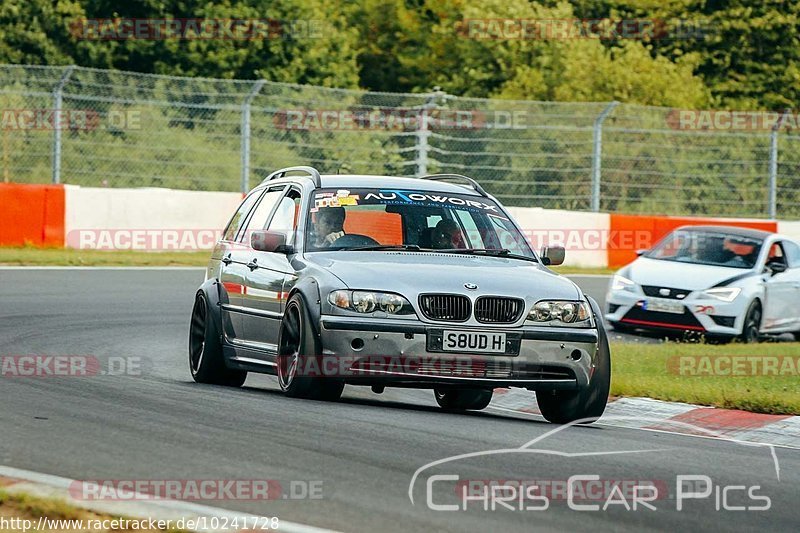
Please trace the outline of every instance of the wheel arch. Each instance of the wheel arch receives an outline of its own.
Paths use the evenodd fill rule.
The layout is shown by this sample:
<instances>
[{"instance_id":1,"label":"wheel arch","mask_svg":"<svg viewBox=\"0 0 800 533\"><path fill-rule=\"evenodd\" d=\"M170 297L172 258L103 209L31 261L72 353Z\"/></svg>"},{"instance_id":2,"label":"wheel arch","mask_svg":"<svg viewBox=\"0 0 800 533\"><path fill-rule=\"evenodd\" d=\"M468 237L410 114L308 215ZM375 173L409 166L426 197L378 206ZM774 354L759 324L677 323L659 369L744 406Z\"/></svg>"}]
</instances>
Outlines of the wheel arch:
<instances>
[{"instance_id":1,"label":"wheel arch","mask_svg":"<svg viewBox=\"0 0 800 533\"><path fill-rule=\"evenodd\" d=\"M316 336L320 336L321 304L321 295L319 287L319 282L313 278L305 278L296 283L289 292L287 296L287 302L296 294L300 294L305 302L307 310L311 318L311 325Z\"/></svg>"},{"instance_id":2,"label":"wheel arch","mask_svg":"<svg viewBox=\"0 0 800 533\"><path fill-rule=\"evenodd\" d=\"M598 329L605 327L604 316L601 309L599 305L595 299L588 295L584 294L584 296L588 302L595 316L596 325Z\"/></svg>"},{"instance_id":3,"label":"wheel arch","mask_svg":"<svg viewBox=\"0 0 800 533\"><path fill-rule=\"evenodd\" d=\"M209 304L212 319L221 335L223 334L220 299L220 282L215 278L209 278L196 290L196 297L201 293L205 296Z\"/></svg>"},{"instance_id":4,"label":"wheel arch","mask_svg":"<svg viewBox=\"0 0 800 533\"><path fill-rule=\"evenodd\" d=\"M744 307L744 311L742 315L741 326L739 329L739 334L743 334L748 312L753 304L757 303L761 311L761 319L759 325L759 333L764 323L764 299L765 293L763 294L758 294L750 300L748 304Z\"/></svg>"}]
</instances>

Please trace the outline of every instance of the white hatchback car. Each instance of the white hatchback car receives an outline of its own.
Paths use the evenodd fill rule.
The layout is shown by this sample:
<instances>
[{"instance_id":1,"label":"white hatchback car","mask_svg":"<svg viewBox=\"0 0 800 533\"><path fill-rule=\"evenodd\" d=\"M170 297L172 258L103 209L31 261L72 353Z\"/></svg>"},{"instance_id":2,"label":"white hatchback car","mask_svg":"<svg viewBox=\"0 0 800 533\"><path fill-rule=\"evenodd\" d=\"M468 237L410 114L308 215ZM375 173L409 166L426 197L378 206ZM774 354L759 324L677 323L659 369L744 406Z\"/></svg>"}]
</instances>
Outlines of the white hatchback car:
<instances>
[{"instance_id":1,"label":"white hatchback car","mask_svg":"<svg viewBox=\"0 0 800 533\"><path fill-rule=\"evenodd\" d=\"M709 340L723 342L739 337L743 342L756 342L762 334L792 333L800 341L800 245L787 237L759 230L722 226L684 226L670 233L650 250L639 252L640 257L617 272L611 280L606 298L607 305L605 317L614 328L621 331L639 329L703 333Z\"/></svg>"}]
</instances>

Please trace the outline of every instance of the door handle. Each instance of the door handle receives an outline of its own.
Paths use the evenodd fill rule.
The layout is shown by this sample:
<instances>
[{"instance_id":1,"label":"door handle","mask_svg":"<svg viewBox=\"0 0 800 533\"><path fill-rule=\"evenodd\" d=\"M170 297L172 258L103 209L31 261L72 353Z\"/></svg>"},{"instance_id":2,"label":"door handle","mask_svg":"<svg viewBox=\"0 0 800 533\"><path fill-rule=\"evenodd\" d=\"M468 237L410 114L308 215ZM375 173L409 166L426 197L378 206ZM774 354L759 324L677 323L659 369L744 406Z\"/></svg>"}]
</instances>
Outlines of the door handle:
<instances>
[{"instance_id":1,"label":"door handle","mask_svg":"<svg viewBox=\"0 0 800 533\"><path fill-rule=\"evenodd\" d=\"M257 259L254 258L246 265L251 271L256 269L258 268Z\"/></svg>"},{"instance_id":2,"label":"door handle","mask_svg":"<svg viewBox=\"0 0 800 533\"><path fill-rule=\"evenodd\" d=\"M223 262L226 266L232 263L232 260L229 254L222 259L222 264Z\"/></svg>"}]
</instances>

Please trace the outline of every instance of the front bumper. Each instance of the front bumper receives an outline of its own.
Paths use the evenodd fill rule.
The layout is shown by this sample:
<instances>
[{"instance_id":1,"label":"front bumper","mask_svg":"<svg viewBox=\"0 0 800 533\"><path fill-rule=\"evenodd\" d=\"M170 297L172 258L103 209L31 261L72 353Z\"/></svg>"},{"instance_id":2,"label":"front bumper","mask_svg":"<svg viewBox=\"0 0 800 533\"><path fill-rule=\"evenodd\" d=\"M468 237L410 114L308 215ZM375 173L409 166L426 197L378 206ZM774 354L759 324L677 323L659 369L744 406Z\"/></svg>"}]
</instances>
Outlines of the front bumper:
<instances>
[{"instance_id":1,"label":"front bumper","mask_svg":"<svg viewBox=\"0 0 800 533\"><path fill-rule=\"evenodd\" d=\"M340 375L347 383L421 387L459 386L490 387L523 387L535 390L572 389L588 386L599 338L595 329L571 328L529 327L501 328L497 326L482 328L440 323L432 324L406 319L382 319L323 315L320 321L320 330L323 358L336 358ZM519 341L518 355L476 354L460 354L428 351L427 338L442 330L503 332Z\"/></svg>"},{"instance_id":2,"label":"front bumper","mask_svg":"<svg viewBox=\"0 0 800 533\"><path fill-rule=\"evenodd\" d=\"M744 317L745 299L740 296L732 302L726 302L716 299L700 297L699 293L690 293L685 300L672 300L684 306L683 314L647 310L641 303L652 298L641 293L619 290L621 291L609 291L606 296L606 312L604 316L608 322L646 329L682 331L691 331L718 336L735 336L741 334Z\"/></svg>"}]
</instances>

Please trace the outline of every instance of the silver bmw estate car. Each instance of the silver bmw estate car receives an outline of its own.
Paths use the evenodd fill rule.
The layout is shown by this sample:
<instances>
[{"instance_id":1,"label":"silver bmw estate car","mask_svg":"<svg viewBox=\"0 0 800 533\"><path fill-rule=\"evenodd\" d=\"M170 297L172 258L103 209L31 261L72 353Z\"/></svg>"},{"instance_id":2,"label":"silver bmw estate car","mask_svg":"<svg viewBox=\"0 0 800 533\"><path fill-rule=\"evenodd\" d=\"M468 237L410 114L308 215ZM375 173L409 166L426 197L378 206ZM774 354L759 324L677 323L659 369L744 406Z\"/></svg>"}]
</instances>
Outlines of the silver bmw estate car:
<instances>
[{"instance_id":1,"label":"silver bmw estate car","mask_svg":"<svg viewBox=\"0 0 800 533\"><path fill-rule=\"evenodd\" d=\"M347 175L322 175L312 167L291 167L274 172L246 196L214 248L202 286L197 291L190 324L189 363L194 381L239 387L249 372L274 374L287 396L336 401L347 384L369 386L378 394L388 387L432 388L437 403L447 410L478 410L489 406L495 388L521 387L535 392L542 415L551 422L593 421L603 413L608 399L611 368L609 348L599 307L572 282L547 268L564 261L564 248L546 248L536 254L504 207L475 181L465 176L447 174L413 178Z\"/></svg>"}]
</instances>

